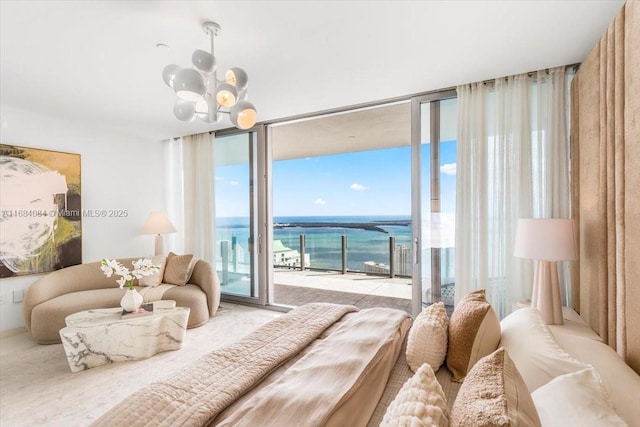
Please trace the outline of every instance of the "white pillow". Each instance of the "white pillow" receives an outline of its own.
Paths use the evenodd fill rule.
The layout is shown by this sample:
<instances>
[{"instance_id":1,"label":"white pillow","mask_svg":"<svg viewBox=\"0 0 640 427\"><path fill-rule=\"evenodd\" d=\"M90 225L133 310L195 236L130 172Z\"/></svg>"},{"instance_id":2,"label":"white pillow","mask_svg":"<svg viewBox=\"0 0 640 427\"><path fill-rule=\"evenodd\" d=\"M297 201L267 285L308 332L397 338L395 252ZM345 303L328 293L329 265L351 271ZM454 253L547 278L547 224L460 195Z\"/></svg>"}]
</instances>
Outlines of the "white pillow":
<instances>
[{"instance_id":1,"label":"white pillow","mask_svg":"<svg viewBox=\"0 0 640 427\"><path fill-rule=\"evenodd\" d=\"M152 263L155 265L159 265L160 269L155 273L149 276L144 276L138 280L138 286L145 286L154 287L161 284L164 273L165 266L166 262L166 257L163 255L157 255L152 258Z\"/></svg>"},{"instance_id":2,"label":"white pillow","mask_svg":"<svg viewBox=\"0 0 640 427\"><path fill-rule=\"evenodd\" d=\"M414 373L425 363L428 363L436 373L446 357L447 348L448 328L448 318L445 308L444 303L440 302L431 305L424 309L416 318L409 332L407 340L406 359L409 366Z\"/></svg>"},{"instance_id":3,"label":"white pillow","mask_svg":"<svg viewBox=\"0 0 640 427\"><path fill-rule=\"evenodd\" d=\"M573 427L627 426L626 422L616 413L610 400L605 386L596 370L592 367L573 373L562 375L552 380L532 393L532 397L542 424L546 426Z\"/></svg>"},{"instance_id":4,"label":"white pillow","mask_svg":"<svg viewBox=\"0 0 640 427\"><path fill-rule=\"evenodd\" d=\"M415 427L430 426L436 427L449 426L449 412L445 395L430 366L425 363L417 371L414 376L407 380L387 409L380 427L391 427L408 426Z\"/></svg>"},{"instance_id":5,"label":"white pillow","mask_svg":"<svg viewBox=\"0 0 640 427\"><path fill-rule=\"evenodd\" d=\"M532 392L558 376L583 370L591 366L573 358L560 347L546 325L543 322L538 311L530 307L515 310L501 321L501 337L500 346L505 348L522 376L529 391Z\"/></svg>"}]
</instances>

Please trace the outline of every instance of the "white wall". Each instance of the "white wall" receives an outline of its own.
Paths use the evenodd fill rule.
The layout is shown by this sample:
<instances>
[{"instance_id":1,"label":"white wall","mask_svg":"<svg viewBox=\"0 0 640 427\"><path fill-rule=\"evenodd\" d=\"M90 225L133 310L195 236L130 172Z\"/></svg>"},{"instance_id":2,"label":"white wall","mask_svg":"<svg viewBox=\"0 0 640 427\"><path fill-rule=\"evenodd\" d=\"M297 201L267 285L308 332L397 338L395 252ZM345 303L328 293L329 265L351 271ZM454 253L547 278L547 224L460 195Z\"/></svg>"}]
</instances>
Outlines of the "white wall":
<instances>
[{"instance_id":1,"label":"white wall","mask_svg":"<svg viewBox=\"0 0 640 427\"><path fill-rule=\"evenodd\" d=\"M82 250L83 262L97 261L105 257L128 257L153 255L155 237L138 235L139 230L151 210L164 210L165 204L163 145L160 141L140 139L116 134L104 129L89 129L68 120L38 115L13 107L2 105L0 109L0 143L81 154L81 201L83 210L96 209L125 209L129 215L125 218L82 217ZM24 326L22 314L22 304L13 302L14 291L18 296L38 279L39 275L0 279L0 332Z\"/></svg>"}]
</instances>

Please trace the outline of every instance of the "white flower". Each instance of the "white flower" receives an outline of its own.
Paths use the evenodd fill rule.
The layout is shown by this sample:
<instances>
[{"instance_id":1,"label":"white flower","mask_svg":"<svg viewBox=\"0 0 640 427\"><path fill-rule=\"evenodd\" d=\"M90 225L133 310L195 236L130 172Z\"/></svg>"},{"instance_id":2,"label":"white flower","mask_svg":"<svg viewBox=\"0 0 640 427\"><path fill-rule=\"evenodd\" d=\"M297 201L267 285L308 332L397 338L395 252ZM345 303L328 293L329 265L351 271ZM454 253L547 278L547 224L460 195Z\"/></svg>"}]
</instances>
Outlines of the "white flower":
<instances>
[{"instance_id":1,"label":"white flower","mask_svg":"<svg viewBox=\"0 0 640 427\"><path fill-rule=\"evenodd\" d=\"M110 278L113 274L121 276L116 282L121 289L126 285L129 289L133 289L133 279L139 279L143 276L148 276L153 274L160 269L160 266L152 264L152 260L144 258L146 259L140 259L132 263L134 268L132 272L116 260L103 259L101 262L101 269L105 275Z\"/></svg>"},{"instance_id":2,"label":"white flower","mask_svg":"<svg viewBox=\"0 0 640 427\"><path fill-rule=\"evenodd\" d=\"M135 277L139 279L144 276L148 276L152 275L159 270L159 266L153 264L151 259L140 259L133 262L134 269L132 273Z\"/></svg>"},{"instance_id":3,"label":"white flower","mask_svg":"<svg viewBox=\"0 0 640 427\"><path fill-rule=\"evenodd\" d=\"M107 277L111 277L118 268L119 267L119 263L115 260L102 259L101 264L101 269Z\"/></svg>"},{"instance_id":4,"label":"white flower","mask_svg":"<svg viewBox=\"0 0 640 427\"><path fill-rule=\"evenodd\" d=\"M122 289L124 286L127 280L123 277L120 277L122 278L116 280L116 283L118 283L120 288Z\"/></svg>"}]
</instances>

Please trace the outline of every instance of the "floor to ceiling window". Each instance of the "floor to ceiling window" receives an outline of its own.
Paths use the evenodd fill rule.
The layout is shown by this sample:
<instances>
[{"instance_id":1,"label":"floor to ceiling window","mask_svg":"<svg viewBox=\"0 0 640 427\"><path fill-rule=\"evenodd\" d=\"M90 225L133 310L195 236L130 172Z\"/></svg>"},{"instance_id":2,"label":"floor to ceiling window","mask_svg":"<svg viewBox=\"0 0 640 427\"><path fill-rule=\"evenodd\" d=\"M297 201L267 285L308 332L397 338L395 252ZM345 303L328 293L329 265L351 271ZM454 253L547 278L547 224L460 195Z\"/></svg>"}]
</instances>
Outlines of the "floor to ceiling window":
<instances>
[{"instance_id":1,"label":"floor to ceiling window","mask_svg":"<svg viewBox=\"0 0 640 427\"><path fill-rule=\"evenodd\" d=\"M250 132L229 135L215 136L215 216L216 270L220 279L222 295L228 297L246 298L250 301L261 297L256 277L257 267L255 247L257 228L257 217L256 213L257 195L253 186L256 175L256 132Z\"/></svg>"},{"instance_id":2,"label":"floor to ceiling window","mask_svg":"<svg viewBox=\"0 0 640 427\"><path fill-rule=\"evenodd\" d=\"M297 305L314 300L338 298L338 302L395 306L417 313L423 305L438 301L453 305L455 244L456 103L455 91L414 99L418 114L412 113L412 104L408 101L271 126L272 163L271 186L273 234L270 260L274 285L271 290L271 303ZM412 129L419 133L412 144Z\"/></svg>"},{"instance_id":3,"label":"floor to ceiling window","mask_svg":"<svg viewBox=\"0 0 640 427\"><path fill-rule=\"evenodd\" d=\"M311 301L335 301L363 306L383 305L410 310L411 286L411 191L410 102L403 102L276 125L271 128L272 168L271 180L273 221L272 264L274 281L272 303L296 306Z\"/></svg>"}]
</instances>

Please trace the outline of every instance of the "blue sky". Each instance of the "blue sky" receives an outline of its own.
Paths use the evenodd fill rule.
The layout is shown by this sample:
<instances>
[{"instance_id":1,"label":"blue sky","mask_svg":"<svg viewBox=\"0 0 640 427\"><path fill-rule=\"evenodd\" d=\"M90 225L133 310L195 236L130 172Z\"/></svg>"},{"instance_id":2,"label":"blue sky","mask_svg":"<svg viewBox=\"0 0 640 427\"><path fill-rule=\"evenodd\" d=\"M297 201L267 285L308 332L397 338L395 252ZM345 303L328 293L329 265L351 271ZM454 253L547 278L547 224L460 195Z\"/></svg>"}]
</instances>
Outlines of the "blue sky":
<instances>
[{"instance_id":1,"label":"blue sky","mask_svg":"<svg viewBox=\"0 0 640 427\"><path fill-rule=\"evenodd\" d=\"M386 215L411 215L411 170L410 147L405 147L283 161L274 162L273 173L273 198L274 216L299 216ZM443 201L442 206L443 211L453 212L455 204L455 142L442 143L441 156L442 171L441 180ZM428 183L429 165L429 145L423 145L423 183ZM427 195L427 207L429 186L423 185L423 194Z\"/></svg>"},{"instance_id":2,"label":"blue sky","mask_svg":"<svg viewBox=\"0 0 640 427\"><path fill-rule=\"evenodd\" d=\"M411 184L410 147L404 147L273 162L273 200L274 216L316 216L411 215ZM217 216L248 216L248 165L234 165L219 167L216 177L216 204ZM454 212L455 202L455 141L441 143L441 174L442 212ZM423 180L423 210L429 209L429 144L423 144Z\"/></svg>"}]
</instances>

